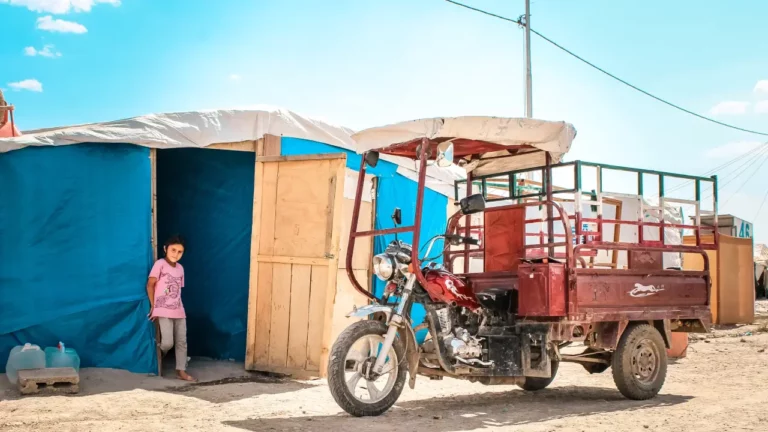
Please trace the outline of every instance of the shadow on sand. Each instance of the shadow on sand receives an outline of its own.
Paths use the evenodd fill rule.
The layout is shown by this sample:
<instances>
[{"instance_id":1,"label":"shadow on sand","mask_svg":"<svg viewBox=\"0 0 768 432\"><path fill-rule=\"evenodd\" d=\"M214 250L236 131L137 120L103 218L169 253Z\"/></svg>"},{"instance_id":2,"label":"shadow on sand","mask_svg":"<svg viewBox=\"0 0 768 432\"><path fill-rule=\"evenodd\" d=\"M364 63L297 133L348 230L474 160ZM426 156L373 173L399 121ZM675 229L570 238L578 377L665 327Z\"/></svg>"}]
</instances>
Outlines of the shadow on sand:
<instances>
[{"instance_id":1,"label":"shadow on sand","mask_svg":"<svg viewBox=\"0 0 768 432\"><path fill-rule=\"evenodd\" d=\"M532 393L515 390L498 393L487 393L400 402L386 414L376 418L354 418L345 414L330 416L258 419L230 422L224 424L248 431L276 430L281 431L311 431L358 432L362 430L371 431L403 431L426 430L433 432L449 432L490 427L510 427L572 417L586 416L621 411L631 411L655 407L676 405L689 401L692 396L660 395L650 401L629 401L613 389L582 387L559 387Z\"/></svg>"}]
</instances>

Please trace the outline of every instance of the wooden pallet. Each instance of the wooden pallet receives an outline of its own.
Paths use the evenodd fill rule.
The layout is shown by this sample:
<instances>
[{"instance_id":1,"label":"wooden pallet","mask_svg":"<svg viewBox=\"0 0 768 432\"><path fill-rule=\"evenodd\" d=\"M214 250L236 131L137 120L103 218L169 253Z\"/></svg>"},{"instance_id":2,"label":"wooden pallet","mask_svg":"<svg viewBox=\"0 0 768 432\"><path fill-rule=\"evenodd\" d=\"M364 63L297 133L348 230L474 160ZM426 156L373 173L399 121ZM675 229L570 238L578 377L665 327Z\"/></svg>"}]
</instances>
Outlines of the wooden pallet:
<instances>
[{"instance_id":1,"label":"wooden pallet","mask_svg":"<svg viewBox=\"0 0 768 432\"><path fill-rule=\"evenodd\" d=\"M20 392L24 395L37 394L42 392L73 394L79 392L79 373L73 368L47 368L43 369L20 370L18 374L18 385Z\"/></svg>"}]
</instances>

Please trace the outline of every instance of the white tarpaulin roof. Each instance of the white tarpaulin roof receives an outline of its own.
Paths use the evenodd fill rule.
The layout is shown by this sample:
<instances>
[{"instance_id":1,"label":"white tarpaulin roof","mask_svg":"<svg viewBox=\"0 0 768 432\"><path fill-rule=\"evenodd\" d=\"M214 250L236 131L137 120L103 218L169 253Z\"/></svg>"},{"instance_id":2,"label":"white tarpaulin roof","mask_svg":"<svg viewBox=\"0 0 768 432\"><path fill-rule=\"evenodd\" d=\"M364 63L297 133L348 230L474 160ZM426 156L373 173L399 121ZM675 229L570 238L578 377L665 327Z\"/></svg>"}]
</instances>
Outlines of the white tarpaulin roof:
<instances>
[{"instance_id":1,"label":"white tarpaulin roof","mask_svg":"<svg viewBox=\"0 0 768 432\"><path fill-rule=\"evenodd\" d=\"M507 158L497 158L510 154L504 150L485 153L481 159L471 162L466 168L477 175L484 175L545 165L545 154L536 150L541 150L551 153L553 163L558 163L569 149L576 134L575 128L570 123L516 118L484 117L456 117L454 118L438 118L414 120L386 126L371 128L354 134L353 138L357 143L357 151L361 153L369 150L382 149L391 145L410 142L422 138L435 139L461 139L486 142L508 147L519 146L529 146L535 149L522 150L521 155ZM495 158L492 160L482 160L486 158Z\"/></svg>"},{"instance_id":2,"label":"white tarpaulin roof","mask_svg":"<svg viewBox=\"0 0 768 432\"><path fill-rule=\"evenodd\" d=\"M0 140L0 152L12 151L28 146L52 146L82 143L129 143L154 148L206 147L214 144L258 140L266 134L299 138L320 142L347 149L353 150L355 145L350 136L352 130L301 116L288 110L266 106L247 110L218 110L157 114L152 114L121 120L25 132L21 137Z\"/></svg>"},{"instance_id":3,"label":"white tarpaulin roof","mask_svg":"<svg viewBox=\"0 0 768 432\"><path fill-rule=\"evenodd\" d=\"M356 142L351 138L352 130L303 116L282 108L266 106L260 106L250 109L212 110L175 113L152 114L115 121L27 131L21 137L0 139L0 154L30 146L59 146L83 143L128 143L158 149L194 147L201 148L217 144L257 140L266 135L282 136L310 140L352 151L356 151ZM427 169L432 182L428 187L451 197L454 178L453 172L432 166ZM383 155L382 159L398 165L398 173L410 178L414 178L415 165L413 161L403 158Z\"/></svg>"}]
</instances>

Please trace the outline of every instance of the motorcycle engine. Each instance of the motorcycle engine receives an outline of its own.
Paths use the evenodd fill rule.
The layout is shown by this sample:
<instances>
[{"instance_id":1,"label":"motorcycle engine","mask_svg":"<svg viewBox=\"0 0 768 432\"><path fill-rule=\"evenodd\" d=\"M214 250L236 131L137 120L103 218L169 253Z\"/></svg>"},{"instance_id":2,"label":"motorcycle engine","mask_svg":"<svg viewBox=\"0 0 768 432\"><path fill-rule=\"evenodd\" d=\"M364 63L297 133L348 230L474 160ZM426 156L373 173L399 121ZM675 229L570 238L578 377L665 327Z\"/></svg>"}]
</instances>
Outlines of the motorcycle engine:
<instances>
[{"instance_id":1,"label":"motorcycle engine","mask_svg":"<svg viewBox=\"0 0 768 432\"><path fill-rule=\"evenodd\" d=\"M453 334L448 335L443 338L443 342L447 352L451 357L465 359L472 359L481 357L482 353L480 342L477 338L472 337L466 329L460 328L453 329Z\"/></svg>"},{"instance_id":2,"label":"motorcycle engine","mask_svg":"<svg viewBox=\"0 0 768 432\"><path fill-rule=\"evenodd\" d=\"M446 308L437 311L437 315L442 331L442 342L446 352L449 356L463 363L468 363L467 360L475 360L471 363L479 362L479 359L482 355L482 347L479 339L471 335L469 331L465 328L453 325L453 317L450 309Z\"/></svg>"}]
</instances>

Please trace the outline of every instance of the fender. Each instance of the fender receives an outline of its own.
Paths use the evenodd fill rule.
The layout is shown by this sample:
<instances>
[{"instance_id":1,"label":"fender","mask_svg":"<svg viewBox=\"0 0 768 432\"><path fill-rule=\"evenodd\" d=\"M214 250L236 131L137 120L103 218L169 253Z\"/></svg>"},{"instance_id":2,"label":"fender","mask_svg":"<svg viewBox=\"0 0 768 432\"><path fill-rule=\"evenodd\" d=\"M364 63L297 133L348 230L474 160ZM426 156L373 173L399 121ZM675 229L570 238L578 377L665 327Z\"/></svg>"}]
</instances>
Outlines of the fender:
<instances>
[{"instance_id":1,"label":"fender","mask_svg":"<svg viewBox=\"0 0 768 432\"><path fill-rule=\"evenodd\" d=\"M347 318L354 317L366 317L375 313L381 312L385 314L386 318L386 323L388 324L393 313L393 307L381 305L373 304L360 307L361 308L354 307L354 309L346 315Z\"/></svg>"},{"instance_id":2,"label":"fender","mask_svg":"<svg viewBox=\"0 0 768 432\"><path fill-rule=\"evenodd\" d=\"M401 326L398 330L398 336L405 342L406 348L406 359L410 377L409 386L412 390L415 386L415 382L418 371L420 352L415 336L414 330L408 324ZM379 312L384 313L386 317L386 323L389 325L391 317L394 311L393 307L373 304L358 308L356 307L346 315L347 318L354 317L363 318Z\"/></svg>"}]
</instances>

